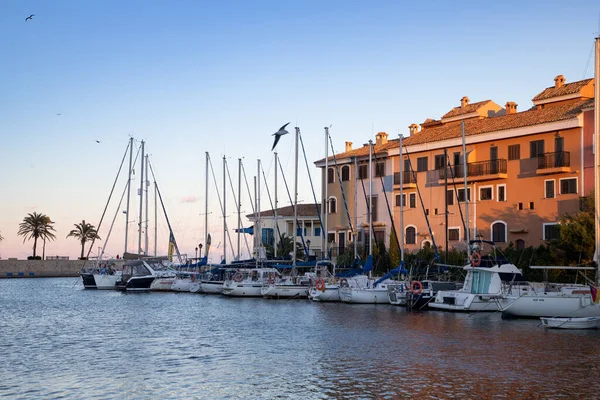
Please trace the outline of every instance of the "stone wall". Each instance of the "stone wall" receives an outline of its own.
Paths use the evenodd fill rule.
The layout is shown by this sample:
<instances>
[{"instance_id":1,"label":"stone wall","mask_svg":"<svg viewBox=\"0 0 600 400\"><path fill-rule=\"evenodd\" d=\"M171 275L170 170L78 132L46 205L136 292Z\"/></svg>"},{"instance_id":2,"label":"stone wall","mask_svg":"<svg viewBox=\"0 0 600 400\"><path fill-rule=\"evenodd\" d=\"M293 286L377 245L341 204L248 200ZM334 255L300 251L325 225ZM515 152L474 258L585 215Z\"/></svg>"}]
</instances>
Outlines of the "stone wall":
<instances>
[{"instance_id":1,"label":"stone wall","mask_svg":"<svg viewBox=\"0 0 600 400\"><path fill-rule=\"evenodd\" d=\"M36 277L75 277L79 275L83 266L89 268L93 266L93 261L69 260L0 260L0 278L13 278Z\"/></svg>"}]
</instances>

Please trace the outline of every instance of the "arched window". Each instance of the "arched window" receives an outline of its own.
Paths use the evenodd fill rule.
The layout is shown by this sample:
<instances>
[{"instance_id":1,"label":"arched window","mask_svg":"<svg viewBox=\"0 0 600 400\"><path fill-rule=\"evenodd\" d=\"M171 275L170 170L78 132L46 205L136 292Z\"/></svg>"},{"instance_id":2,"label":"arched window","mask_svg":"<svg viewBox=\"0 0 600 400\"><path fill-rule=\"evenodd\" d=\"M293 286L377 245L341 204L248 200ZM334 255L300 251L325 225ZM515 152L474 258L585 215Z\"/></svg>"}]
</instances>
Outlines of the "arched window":
<instances>
[{"instance_id":1,"label":"arched window","mask_svg":"<svg viewBox=\"0 0 600 400\"><path fill-rule=\"evenodd\" d=\"M348 166L343 166L341 172L341 177L342 181L349 181L350 179L350 167Z\"/></svg>"},{"instance_id":2,"label":"arched window","mask_svg":"<svg viewBox=\"0 0 600 400\"><path fill-rule=\"evenodd\" d=\"M330 183L334 183L334 168L328 168L327 175L327 182Z\"/></svg>"},{"instance_id":3,"label":"arched window","mask_svg":"<svg viewBox=\"0 0 600 400\"><path fill-rule=\"evenodd\" d=\"M405 232L405 240L406 244L415 244L416 242L416 228L413 226L407 226Z\"/></svg>"},{"instance_id":4,"label":"arched window","mask_svg":"<svg viewBox=\"0 0 600 400\"><path fill-rule=\"evenodd\" d=\"M505 243L507 240L507 236L506 234L507 230L507 226L505 222L501 221L496 221L491 224L491 240L496 243Z\"/></svg>"},{"instance_id":5,"label":"arched window","mask_svg":"<svg viewBox=\"0 0 600 400\"><path fill-rule=\"evenodd\" d=\"M519 250L523 250L525 248L525 244L524 240L520 239L519 239L517 240L516 241L516 249Z\"/></svg>"},{"instance_id":6,"label":"arched window","mask_svg":"<svg viewBox=\"0 0 600 400\"><path fill-rule=\"evenodd\" d=\"M332 214L337 212L337 199L334 197L330 197L329 200L329 206L328 211L331 215Z\"/></svg>"}]
</instances>

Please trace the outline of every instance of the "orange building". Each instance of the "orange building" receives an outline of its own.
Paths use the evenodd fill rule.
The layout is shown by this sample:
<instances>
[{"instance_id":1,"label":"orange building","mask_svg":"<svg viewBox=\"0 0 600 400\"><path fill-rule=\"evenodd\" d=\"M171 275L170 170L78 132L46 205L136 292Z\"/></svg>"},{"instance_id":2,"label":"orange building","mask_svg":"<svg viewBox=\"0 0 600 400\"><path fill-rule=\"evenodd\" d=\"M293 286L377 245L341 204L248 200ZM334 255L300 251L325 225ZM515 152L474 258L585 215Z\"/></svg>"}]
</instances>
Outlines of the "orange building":
<instances>
[{"instance_id":1,"label":"orange building","mask_svg":"<svg viewBox=\"0 0 600 400\"><path fill-rule=\"evenodd\" d=\"M393 181L393 190L386 190L384 183L374 195L378 206L386 199L393 205L393 220L400 235L400 161L403 165L404 242L407 250L414 250L433 243L444 248L447 241L450 248L464 248L465 228L465 187L462 140L463 122L466 140L468 209L470 237L493 240L502 247L512 243L518 247L539 245L559 234L556 226L564 214L579 212L579 198L593 189L593 157L592 150L594 81L590 79L569 83L559 74L552 85L533 98L533 108L518 113L515 102L507 102L503 107L490 100L472 103L465 97L439 120L429 119L420 125L412 124L409 128L411 136L404 138L401 156L398 139L387 141L387 134L380 133L372 152L382 167L373 167L373 180L383 174L388 181ZM367 145L357 149L347 148L345 152L335 156L338 169L348 168L344 184L346 193L354 192L354 185L363 185L359 179L352 179L356 173L365 179L369 177L359 170L369 152ZM337 212L328 217L330 238L338 245L340 231L349 230L346 217ZM384 231L388 239L392 223L382 218L383 222L374 220L374 229ZM328 192L332 198L340 195L339 183L329 178ZM338 175L333 164L334 157L329 157L329 177ZM326 160L318 160L315 165L324 169ZM433 237L428 229L424 214L428 215ZM354 203L349 208L357 207L361 215L361 205ZM355 156L359 162L358 167L354 162ZM327 179L323 170L323 183Z\"/></svg>"}]
</instances>

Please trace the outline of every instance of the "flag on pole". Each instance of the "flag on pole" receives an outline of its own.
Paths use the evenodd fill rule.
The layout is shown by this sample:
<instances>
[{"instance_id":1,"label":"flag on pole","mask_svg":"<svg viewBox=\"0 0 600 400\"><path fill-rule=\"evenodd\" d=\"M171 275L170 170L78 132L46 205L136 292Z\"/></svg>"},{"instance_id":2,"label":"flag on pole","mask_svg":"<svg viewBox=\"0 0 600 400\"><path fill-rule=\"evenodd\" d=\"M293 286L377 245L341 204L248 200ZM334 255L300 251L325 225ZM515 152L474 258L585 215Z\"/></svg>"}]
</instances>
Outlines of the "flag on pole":
<instances>
[{"instance_id":1,"label":"flag on pole","mask_svg":"<svg viewBox=\"0 0 600 400\"><path fill-rule=\"evenodd\" d=\"M173 233L171 232L169 237L168 252L168 257L169 261L173 262L173 256L175 249L175 239Z\"/></svg>"},{"instance_id":2,"label":"flag on pole","mask_svg":"<svg viewBox=\"0 0 600 400\"><path fill-rule=\"evenodd\" d=\"M599 289L594 286L590 285L590 289L592 300L594 304L598 304L600 301L600 294L598 290Z\"/></svg>"}]
</instances>

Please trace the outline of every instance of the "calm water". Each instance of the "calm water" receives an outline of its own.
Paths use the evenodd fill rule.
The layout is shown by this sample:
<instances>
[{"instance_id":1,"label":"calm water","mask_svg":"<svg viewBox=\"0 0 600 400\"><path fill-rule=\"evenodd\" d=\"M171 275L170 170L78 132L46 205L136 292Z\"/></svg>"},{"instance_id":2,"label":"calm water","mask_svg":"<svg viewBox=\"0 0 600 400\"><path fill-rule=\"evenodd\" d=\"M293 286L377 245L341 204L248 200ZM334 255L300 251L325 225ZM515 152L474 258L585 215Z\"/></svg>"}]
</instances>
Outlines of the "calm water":
<instances>
[{"instance_id":1,"label":"calm water","mask_svg":"<svg viewBox=\"0 0 600 400\"><path fill-rule=\"evenodd\" d=\"M533 320L503 321L498 314L455 314L439 312L409 313L399 307L337 304L317 304L304 300L233 299L215 296L174 293L129 294L117 292L83 290L79 278L0 280L0 397L26 399L54 398L251 399L390 399L415 397L426 398L598 398L600 394L600 331L546 331Z\"/></svg>"}]
</instances>

